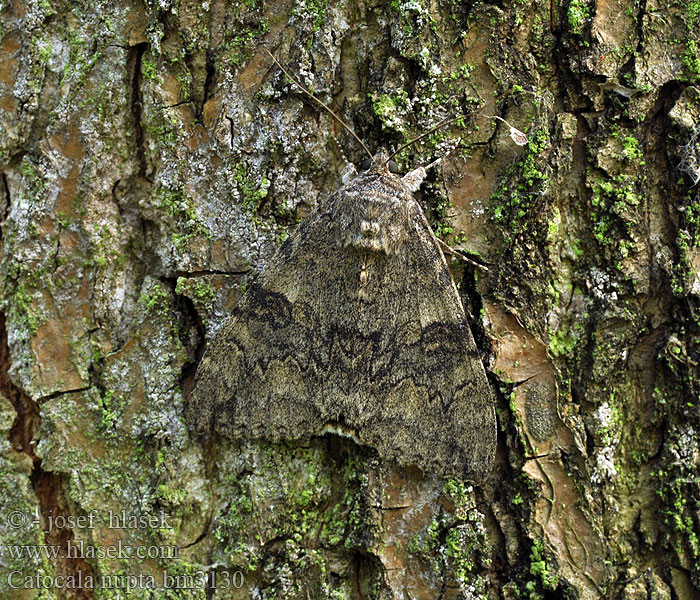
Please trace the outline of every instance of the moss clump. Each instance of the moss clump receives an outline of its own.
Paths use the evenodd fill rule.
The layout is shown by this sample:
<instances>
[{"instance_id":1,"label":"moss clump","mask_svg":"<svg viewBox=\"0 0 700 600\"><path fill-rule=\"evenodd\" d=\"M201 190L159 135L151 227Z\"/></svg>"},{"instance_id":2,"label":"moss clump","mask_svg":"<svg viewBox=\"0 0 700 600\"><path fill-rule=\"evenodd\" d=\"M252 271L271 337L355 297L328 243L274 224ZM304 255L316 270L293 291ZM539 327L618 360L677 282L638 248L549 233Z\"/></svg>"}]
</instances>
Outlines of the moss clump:
<instances>
[{"instance_id":1,"label":"moss clump","mask_svg":"<svg viewBox=\"0 0 700 600\"><path fill-rule=\"evenodd\" d=\"M588 0L571 0L567 12L567 18L570 30L575 35L582 35L587 19L591 16L590 7Z\"/></svg>"},{"instance_id":2,"label":"moss clump","mask_svg":"<svg viewBox=\"0 0 700 600\"><path fill-rule=\"evenodd\" d=\"M183 277L178 277L175 289L175 293L179 295L184 295L190 298L198 308L205 307L211 304L216 299L216 292L210 282L202 279L190 279Z\"/></svg>"},{"instance_id":3,"label":"moss clump","mask_svg":"<svg viewBox=\"0 0 700 600\"><path fill-rule=\"evenodd\" d=\"M197 236L209 237L209 231L202 223L197 215L194 203L191 198L187 195L183 186L172 187L159 183L154 192L154 202L168 216L174 221L175 230L171 231L171 240L177 249L182 249L193 238Z\"/></svg>"},{"instance_id":4,"label":"moss clump","mask_svg":"<svg viewBox=\"0 0 700 600\"><path fill-rule=\"evenodd\" d=\"M33 306L34 294L28 290L24 281L19 281L13 286L11 285L6 288L9 293L6 298L9 303L9 309L10 317L13 323L18 329L25 330L33 337L37 333L40 323L40 317L38 311Z\"/></svg>"},{"instance_id":5,"label":"moss clump","mask_svg":"<svg viewBox=\"0 0 700 600\"><path fill-rule=\"evenodd\" d=\"M433 519L425 529L414 536L407 548L409 553L428 563L432 563L433 570L447 580L454 579L463 590L469 588L472 592L486 593L486 581L482 574L490 563L490 551L483 523L483 516L477 508L472 487L459 480L452 479L447 481L444 487L443 501Z\"/></svg>"},{"instance_id":6,"label":"moss clump","mask_svg":"<svg viewBox=\"0 0 700 600\"><path fill-rule=\"evenodd\" d=\"M244 0L244 2L233 3L231 19L227 23L224 40L221 49L221 58L219 66L223 71L228 66L236 68L245 63L250 57L254 51L255 46L254 42L270 31L270 25L264 13L263 0Z\"/></svg>"},{"instance_id":7,"label":"moss clump","mask_svg":"<svg viewBox=\"0 0 700 600\"><path fill-rule=\"evenodd\" d=\"M234 177L239 195L241 207L255 226L275 231L279 226L280 228L277 232L277 239L280 244L285 240L288 235L286 227L299 222L299 218L296 209L290 208L287 197L275 198L268 193L272 182L263 171L261 175L247 170L243 164L237 164Z\"/></svg>"},{"instance_id":8,"label":"moss clump","mask_svg":"<svg viewBox=\"0 0 700 600\"><path fill-rule=\"evenodd\" d=\"M693 512L695 487L689 479L683 468L672 467L667 470L661 468L651 473L658 483L657 494L664 504L661 513L663 521L675 538L671 545L681 561L681 565L696 564L696 570L700 556L700 539L693 517Z\"/></svg>"},{"instance_id":9,"label":"moss clump","mask_svg":"<svg viewBox=\"0 0 700 600\"><path fill-rule=\"evenodd\" d=\"M558 577L552 573L544 557L544 545L542 540L535 540L531 548L530 557L530 567L529 571L531 575L538 577L541 585L545 590L555 590L558 586ZM533 596L531 593L530 598L534 599L540 597L537 595Z\"/></svg>"},{"instance_id":10,"label":"moss clump","mask_svg":"<svg viewBox=\"0 0 700 600\"><path fill-rule=\"evenodd\" d=\"M502 242L513 251L517 251L517 242L524 236L529 234L529 228L534 221L528 217L533 211L541 208L540 198L546 188L548 179L543 154L549 146L549 136L545 130L540 130L530 136L524 157L510 169L501 180L495 192L491 195L488 205L490 221L496 225Z\"/></svg>"},{"instance_id":11,"label":"moss clump","mask_svg":"<svg viewBox=\"0 0 700 600\"><path fill-rule=\"evenodd\" d=\"M595 179L592 185L591 210L590 214L593 237L600 246L609 251L604 254L615 262L628 257L635 248L635 236L634 229L639 217L638 212L642 199L638 192L635 179L627 175L621 174L612 179ZM636 152L635 148L631 147L629 152Z\"/></svg>"},{"instance_id":12,"label":"moss clump","mask_svg":"<svg viewBox=\"0 0 700 600\"><path fill-rule=\"evenodd\" d=\"M694 84L700 82L700 57L695 40L689 39L686 44L686 48L683 55L683 64L685 71L685 75L689 83Z\"/></svg>"},{"instance_id":13,"label":"moss clump","mask_svg":"<svg viewBox=\"0 0 700 600\"><path fill-rule=\"evenodd\" d=\"M366 549L374 535L375 527L367 502L367 477L364 457L354 445L333 437L314 441L307 447L300 448L289 444L266 444L242 448L236 453L257 466L252 471L224 473L220 487L227 503L215 517L213 557L219 562L246 571L248 581L263 581L262 586L270 596L285 580L292 581L300 597L306 597L305 591L309 591L310 597L330 597L331 588L322 592L316 587L328 579L324 574L331 570L331 561L351 562L356 551ZM337 581L332 588L343 588L343 581Z\"/></svg>"},{"instance_id":14,"label":"moss clump","mask_svg":"<svg viewBox=\"0 0 700 600\"><path fill-rule=\"evenodd\" d=\"M582 325L571 327L567 325L562 325L550 333L548 347L549 353L555 357L572 357L577 346L583 329Z\"/></svg>"},{"instance_id":15,"label":"moss clump","mask_svg":"<svg viewBox=\"0 0 700 600\"><path fill-rule=\"evenodd\" d=\"M169 292L166 286L158 281L152 280L153 284L141 294L139 300L148 313L153 312L161 313L170 309L171 305L171 301Z\"/></svg>"},{"instance_id":16,"label":"moss clump","mask_svg":"<svg viewBox=\"0 0 700 600\"><path fill-rule=\"evenodd\" d=\"M498 256L499 269L496 274L497 280L495 285L498 295L521 308L521 316L527 319L527 315L547 310L552 301L547 292L547 283L552 277L547 240L549 230L548 223L553 220L554 208L548 201L550 185L548 159L550 140L547 130L541 129L530 135L523 157L505 172L488 201L486 206L490 229L489 242L495 246L494 254ZM513 285L512 281L519 281L519 286Z\"/></svg>"},{"instance_id":17,"label":"moss clump","mask_svg":"<svg viewBox=\"0 0 700 600\"><path fill-rule=\"evenodd\" d=\"M643 158L644 155L642 150L639 145L637 138L632 135L628 135L622 139L623 149L623 154L629 161L634 162ZM645 161L639 160L639 166L645 166Z\"/></svg>"},{"instance_id":18,"label":"moss clump","mask_svg":"<svg viewBox=\"0 0 700 600\"><path fill-rule=\"evenodd\" d=\"M306 20L310 21L313 33L319 31L326 19L326 15L328 0L297 0L293 12L293 14L301 17Z\"/></svg>"},{"instance_id":19,"label":"moss clump","mask_svg":"<svg viewBox=\"0 0 700 600\"><path fill-rule=\"evenodd\" d=\"M408 98L408 93L404 90L399 90L390 94L386 93L380 94L376 92L369 95L374 114L380 119L383 129L404 134L406 133L406 128L407 116L410 112L410 104Z\"/></svg>"},{"instance_id":20,"label":"moss clump","mask_svg":"<svg viewBox=\"0 0 700 600\"><path fill-rule=\"evenodd\" d=\"M148 81L157 82L159 81L157 66L156 62L143 58L142 63L142 73L144 80Z\"/></svg>"},{"instance_id":21,"label":"moss clump","mask_svg":"<svg viewBox=\"0 0 700 600\"><path fill-rule=\"evenodd\" d=\"M241 205L245 212L251 216L256 214L263 200L267 197L271 181L264 175L261 177L256 177L248 173L244 165L238 164L236 168L235 179L241 198Z\"/></svg>"}]
</instances>

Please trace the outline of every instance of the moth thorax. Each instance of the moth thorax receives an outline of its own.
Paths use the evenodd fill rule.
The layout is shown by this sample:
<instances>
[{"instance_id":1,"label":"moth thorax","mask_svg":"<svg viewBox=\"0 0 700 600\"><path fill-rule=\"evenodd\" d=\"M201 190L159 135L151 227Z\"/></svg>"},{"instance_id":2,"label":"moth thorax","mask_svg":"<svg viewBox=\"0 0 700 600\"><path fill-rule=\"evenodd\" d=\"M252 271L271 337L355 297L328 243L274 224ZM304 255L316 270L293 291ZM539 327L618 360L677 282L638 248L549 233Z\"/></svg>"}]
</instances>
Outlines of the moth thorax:
<instances>
[{"instance_id":1,"label":"moth thorax","mask_svg":"<svg viewBox=\"0 0 700 600\"><path fill-rule=\"evenodd\" d=\"M349 246L361 251L367 251L380 253L384 253L388 255L395 254L398 248L400 241L394 237L380 230L376 233L371 230L367 231L360 230L355 232L349 232L343 236L343 244L346 248Z\"/></svg>"},{"instance_id":2,"label":"moth thorax","mask_svg":"<svg viewBox=\"0 0 700 600\"><path fill-rule=\"evenodd\" d=\"M370 197L366 194L351 193L346 196L346 201L339 225L342 243L345 247L349 246L361 251L366 251L390 255L396 253L406 234L405 211L401 202L398 198L383 194Z\"/></svg>"},{"instance_id":3,"label":"moth thorax","mask_svg":"<svg viewBox=\"0 0 700 600\"><path fill-rule=\"evenodd\" d=\"M369 221L365 220L360 223L360 229L362 234L366 237L373 238L378 236L380 229L380 224L376 221Z\"/></svg>"}]
</instances>

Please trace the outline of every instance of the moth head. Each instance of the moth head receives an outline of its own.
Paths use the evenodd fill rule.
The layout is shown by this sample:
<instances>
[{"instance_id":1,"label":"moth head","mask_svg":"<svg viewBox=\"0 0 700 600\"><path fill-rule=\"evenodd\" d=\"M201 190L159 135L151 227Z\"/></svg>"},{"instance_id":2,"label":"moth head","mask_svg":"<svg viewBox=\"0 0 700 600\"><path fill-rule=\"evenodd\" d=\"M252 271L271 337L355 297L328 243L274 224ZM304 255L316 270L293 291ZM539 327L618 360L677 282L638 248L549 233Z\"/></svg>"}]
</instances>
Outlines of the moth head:
<instances>
[{"instance_id":1,"label":"moth head","mask_svg":"<svg viewBox=\"0 0 700 600\"><path fill-rule=\"evenodd\" d=\"M378 152L374 155L372 159L368 157L364 159L360 166L361 172L370 175L380 174L385 175L398 173L398 165L390 156L387 150L381 147Z\"/></svg>"},{"instance_id":2,"label":"moth head","mask_svg":"<svg viewBox=\"0 0 700 600\"><path fill-rule=\"evenodd\" d=\"M409 192L414 193L419 189L426 175L426 168L420 167L409 172L401 178L398 174L398 166L386 149L381 148L372 159L366 157L360 165L360 173L369 176L378 176L389 177L393 176L395 180L402 182ZM343 182L347 182L350 178L344 175ZM352 175L356 175L354 168Z\"/></svg>"}]
</instances>

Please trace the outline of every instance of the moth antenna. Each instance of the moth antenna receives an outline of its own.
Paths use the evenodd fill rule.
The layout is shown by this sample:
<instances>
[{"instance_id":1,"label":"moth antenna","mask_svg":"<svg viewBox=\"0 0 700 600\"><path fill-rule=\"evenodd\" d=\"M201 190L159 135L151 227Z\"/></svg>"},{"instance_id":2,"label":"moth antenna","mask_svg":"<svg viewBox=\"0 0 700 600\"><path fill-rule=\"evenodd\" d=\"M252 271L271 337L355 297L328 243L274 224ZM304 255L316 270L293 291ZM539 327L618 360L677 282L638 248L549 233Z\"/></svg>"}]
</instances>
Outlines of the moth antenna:
<instances>
[{"instance_id":1,"label":"moth antenna","mask_svg":"<svg viewBox=\"0 0 700 600\"><path fill-rule=\"evenodd\" d=\"M465 115L459 115L459 116L444 120L439 123L431 129L403 145L397 150L388 157L387 162L401 151L425 137L444 126L448 125L460 119L464 118Z\"/></svg>"},{"instance_id":2,"label":"moth antenna","mask_svg":"<svg viewBox=\"0 0 700 600\"><path fill-rule=\"evenodd\" d=\"M510 137L517 145L522 146L528 143L528 138L526 134L514 127L507 121L499 116L495 115L484 115L481 113L485 118L496 119L502 122L508 126L510 131Z\"/></svg>"},{"instance_id":3,"label":"moth antenna","mask_svg":"<svg viewBox=\"0 0 700 600\"><path fill-rule=\"evenodd\" d=\"M288 78L308 96L316 102L333 116L337 122L341 125L357 140L371 159L373 158L373 155L364 143L342 119L329 107L314 95L289 73L268 49L264 45L262 47L269 55L275 63Z\"/></svg>"}]
</instances>

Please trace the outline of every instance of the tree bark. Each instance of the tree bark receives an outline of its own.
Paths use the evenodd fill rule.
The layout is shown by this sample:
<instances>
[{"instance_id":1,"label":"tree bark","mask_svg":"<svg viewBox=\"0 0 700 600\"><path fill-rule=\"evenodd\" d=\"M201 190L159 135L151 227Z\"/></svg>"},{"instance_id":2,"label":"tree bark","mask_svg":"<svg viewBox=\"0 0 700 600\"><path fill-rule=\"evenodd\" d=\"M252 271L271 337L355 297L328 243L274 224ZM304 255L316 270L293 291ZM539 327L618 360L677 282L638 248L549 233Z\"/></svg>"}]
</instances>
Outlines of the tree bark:
<instances>
[{"instance_id":1,"label":"tree bark","mask_svg":"<svg viewBox=\"0 0 700 600\"><path fill-rule=\"evenodd\" d=\"M168 598L387 599L482 598L679 599L700 598L700 375L700 47L700 4L697 0L516 2L286 0L114 2L0 0L0 429L0 593L9 598ZM332 435L289 444L193 438L185 417L197 361L241 294L304 215L340 186L344 165L364 159L362 146L282 75L262 46L343 118L370 148L397 147L449 117L464 114L464 120L439 130L398 155L401 172L444 158L417 194L438 237L488 269L453 258L452 265L496 399L499 435L496 463L488 480L477 486L386 463L370 449Z\"/></svg>"}]
</instances>

